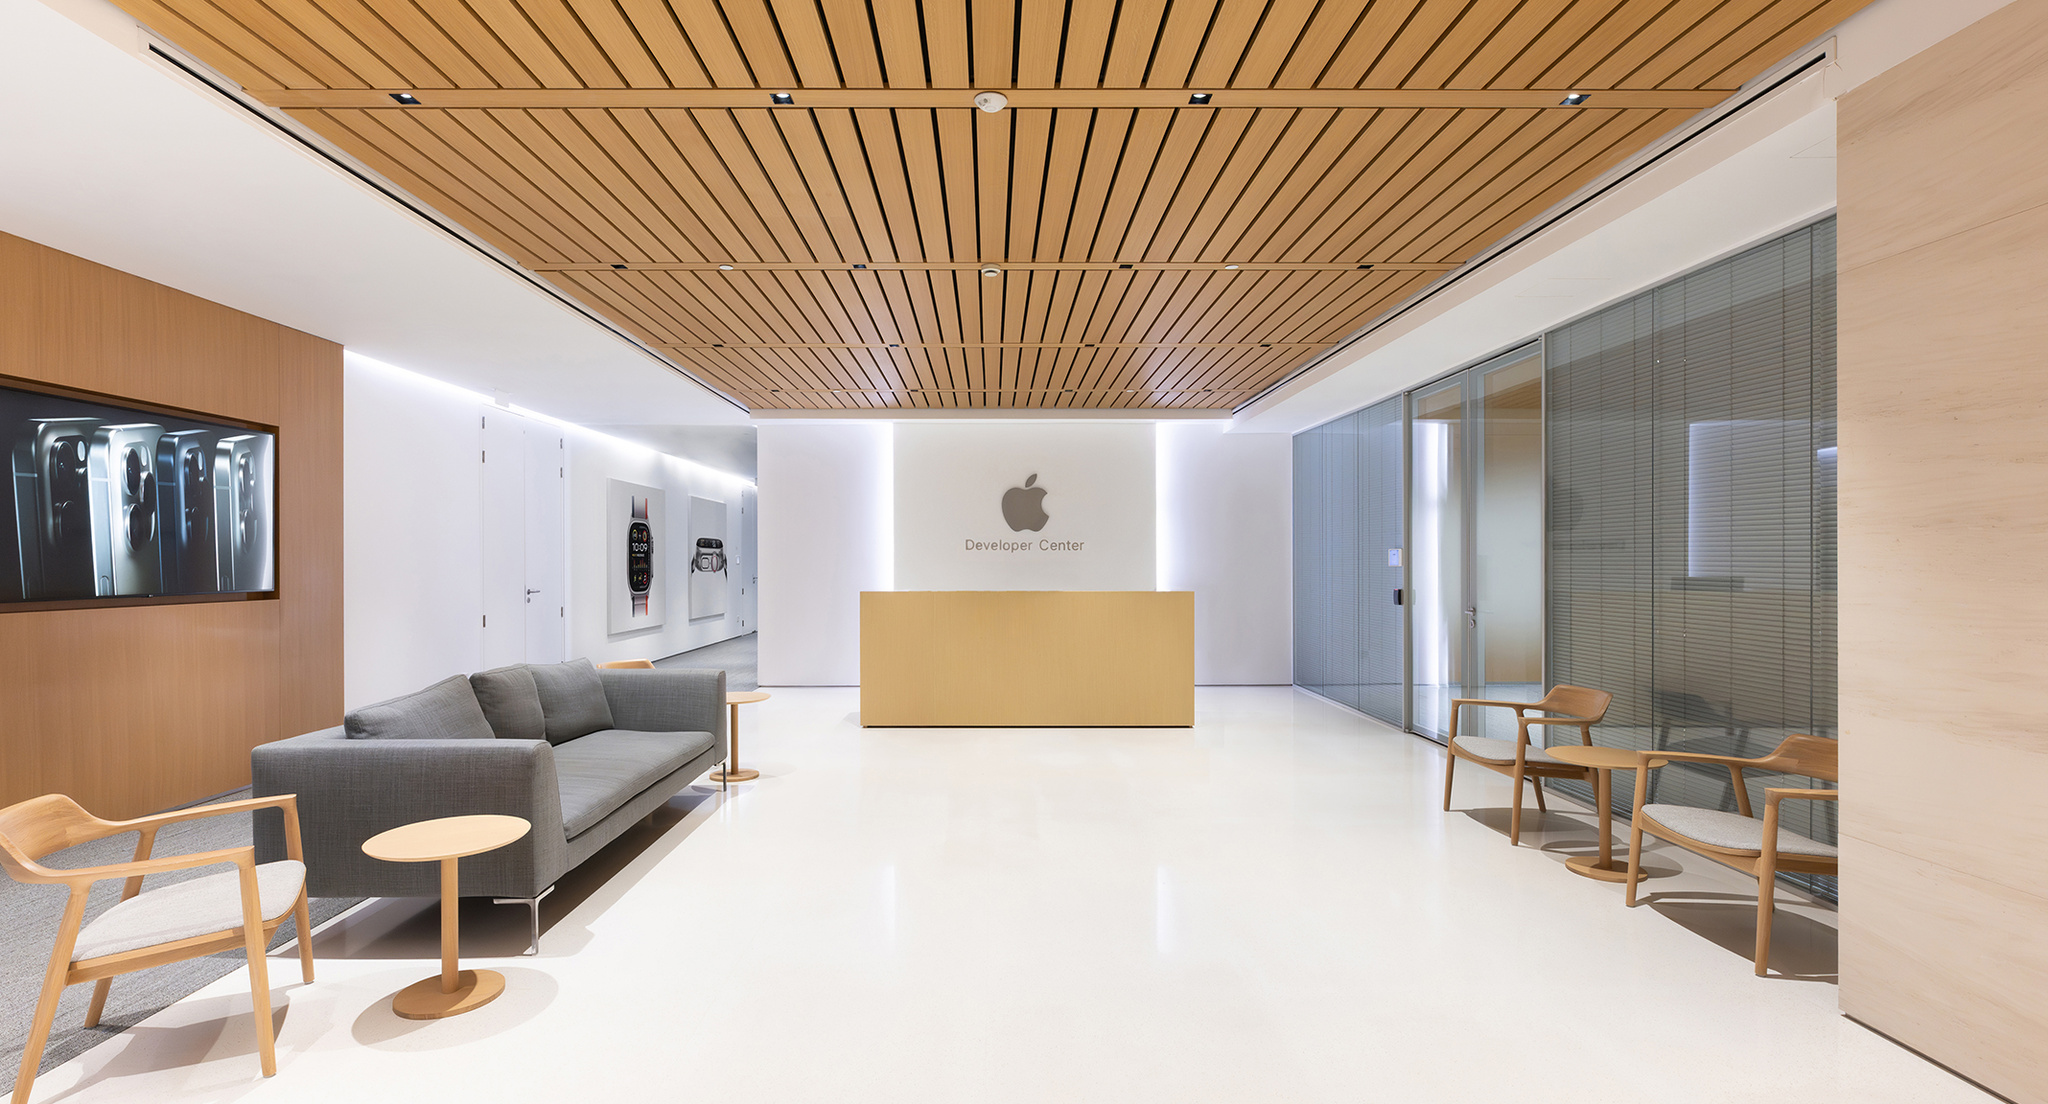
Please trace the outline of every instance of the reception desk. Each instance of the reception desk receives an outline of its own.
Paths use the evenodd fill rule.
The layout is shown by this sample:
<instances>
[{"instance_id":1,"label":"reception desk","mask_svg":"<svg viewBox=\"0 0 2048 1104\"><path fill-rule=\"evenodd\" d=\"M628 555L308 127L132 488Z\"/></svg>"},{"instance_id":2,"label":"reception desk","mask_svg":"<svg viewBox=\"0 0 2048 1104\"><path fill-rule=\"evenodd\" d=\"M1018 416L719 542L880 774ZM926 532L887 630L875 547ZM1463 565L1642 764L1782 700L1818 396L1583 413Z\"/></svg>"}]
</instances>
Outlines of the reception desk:
<instances>
[{"instance_id":1,"label":"reception desk","mask_svg":"<svg viewBox=\"0 0 2048 1104\"><path fill-rule=\"evenodd\" d=\"M861 594L861 723L865 726L1191 726L1194 719L1194 601L1192 592L1094 591L915 591Z\"/></svg>"}]
</instances>

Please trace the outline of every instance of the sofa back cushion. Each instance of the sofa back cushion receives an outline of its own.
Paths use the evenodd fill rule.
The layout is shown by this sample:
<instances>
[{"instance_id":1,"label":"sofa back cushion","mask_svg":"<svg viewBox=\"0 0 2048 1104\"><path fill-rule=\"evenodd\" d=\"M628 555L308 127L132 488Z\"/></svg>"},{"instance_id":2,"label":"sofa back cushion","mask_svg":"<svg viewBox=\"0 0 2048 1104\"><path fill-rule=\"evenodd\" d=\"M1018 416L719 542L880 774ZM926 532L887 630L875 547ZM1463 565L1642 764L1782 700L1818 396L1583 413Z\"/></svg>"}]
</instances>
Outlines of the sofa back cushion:
<instances>
[{"instance_id":1,"label":"sofa back cushion","mask_svg":"<svg viewBox=\"0 0 2048 1104\"><path fill-rule=\"evenodd\" d=\"M535 680L524 664L504 667L471 675L469 679L482 710L496 736L501 739L541 740L545 738L544 710Z\"/></svg>"},{"instance_id":2,"label":"sofa back cushion","mask_svg":"<svg viewBox=\"0 0 2048 1104\"><path fill-rule=\"evenodd\" d=\"M344 733L350 739L490 739L495 735L482 710L468 678L457 674L417 692L353 710L344 717Z\"/></svg>"},{"instance_id":3,"label":"sofa back cushion","mask_svg":"<svg viewBox=\"0 0 2048 1104\"><path fill-rule=\"evenodd\" d=\"M547 665L528 665L527 669L535 682L543 713L545 738L553 744L559 744L594 732L614 728L613 716L596 670L588 659L576 659L564 663Z\"/></svg>"}]
</instances>

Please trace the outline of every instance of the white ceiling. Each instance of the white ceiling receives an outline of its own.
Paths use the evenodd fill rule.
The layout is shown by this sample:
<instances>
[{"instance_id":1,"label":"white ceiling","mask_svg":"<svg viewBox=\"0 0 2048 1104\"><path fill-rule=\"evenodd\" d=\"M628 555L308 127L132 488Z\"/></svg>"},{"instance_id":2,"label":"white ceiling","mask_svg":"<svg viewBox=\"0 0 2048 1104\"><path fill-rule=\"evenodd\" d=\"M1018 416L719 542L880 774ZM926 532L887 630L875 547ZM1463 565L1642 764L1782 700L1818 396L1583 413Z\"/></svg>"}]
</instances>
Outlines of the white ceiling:
<instances>
[{"instance_id":1,"label":"white ceiling","mask_svg":"<svg viewBox=\"0 0 2048 1104\"><path fill-rule=\"evenodd\" d=\"M243 113L119 44L140 41L131 21L102 0L60 0L66 15L35 0L0 2L0 229L331 340L378 360L436 377L563 419L590 425L744 423L744 413Z\"/></svg>"}]
</instances>

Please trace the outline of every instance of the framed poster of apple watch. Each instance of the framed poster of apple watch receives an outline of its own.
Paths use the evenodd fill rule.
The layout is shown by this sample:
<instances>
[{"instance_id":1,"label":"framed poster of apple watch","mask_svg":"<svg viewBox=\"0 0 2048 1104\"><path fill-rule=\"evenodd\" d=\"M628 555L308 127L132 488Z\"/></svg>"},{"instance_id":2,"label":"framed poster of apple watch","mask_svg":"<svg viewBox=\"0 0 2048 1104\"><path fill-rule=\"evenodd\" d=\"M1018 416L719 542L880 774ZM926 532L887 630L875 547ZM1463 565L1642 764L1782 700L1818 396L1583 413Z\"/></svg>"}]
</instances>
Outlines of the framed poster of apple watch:
<instances>
[{"instance_id":1,"label":"framed poster of apple watch","mask_svg":"<svg viewBox=\"0 0 2048 1104\"><path fill-rule=\"evenodd\" d=\"M131 603L138 599L185 600L275 595L275 431L114 400L45 391L10 381L0 385L0 451L5 454L9 481L0 496L0 610Z\"/></svg>"},{"instance_id":2,"label":"framed poster of apple watch","mask_svg":"<svg viewBox=\"0 0 2048 1104\"><path fill-rule=\"evenodd\" d=\"M620 480L607 480L607 560L608 632L618 634L661 627L665 622L666 607L665 532L664 491Z\"/></svg>"},{"instance_id":3,"label":"framed poster of apple watch","mask_svg":"<svg viewBox=\"0 0 2048 1104\"><path fill-rule=\"evenodd\" d=\"M894 583L897 590L1152 590L1156 585L1156 435L1151 424L1028 423L980 425L902 423L894 427Z\"/></svg>"},{"instance_id":4,"label":"framed poster of apple watch","mask_svg":"<svg viewBox=\"0 0 2048 1104\"><path fill-rule=\"evenodd\" d=\"M690 506L689 616L692 621L724 617L727 611L727 597L731 574L729 569L726 545L727 503L691 495Z\"/></svg>"}]
</instances>

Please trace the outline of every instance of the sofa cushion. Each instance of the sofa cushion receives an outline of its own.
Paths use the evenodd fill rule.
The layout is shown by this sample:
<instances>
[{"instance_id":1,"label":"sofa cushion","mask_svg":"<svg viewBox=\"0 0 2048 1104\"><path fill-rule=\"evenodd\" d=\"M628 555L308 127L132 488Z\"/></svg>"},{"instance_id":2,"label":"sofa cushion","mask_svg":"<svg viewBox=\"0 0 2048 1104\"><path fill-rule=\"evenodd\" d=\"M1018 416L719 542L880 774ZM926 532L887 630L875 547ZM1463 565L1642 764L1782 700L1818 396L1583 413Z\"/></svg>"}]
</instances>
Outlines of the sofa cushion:
<instances>
[{"instance_id":1,"label":"sofa cushion","mask_svg":"<svg viewBox=\"0 0 2048 1104\"><path fill-rule=\"evenodd\" d=\"M353 710L344 717L344 733L350 739L491 739L494 735L467 677L455 675L417 692Z\"/></svg>"},{"instance_id":2,"label":"sofa cushion","mask_svg":"<svg viewBox=\"0 0 2048 1104\"><path fill-rule=\"evenodd\" d=\"M520 664L472 674L469 678L483 713L498 738L536 740L545 739L545 716L535 680L525 665Z\"/></svg>"},{"instance_id":3,"label":"sofa cushion","mask_svg":"<svg viewBox=\"0 0 2048 1104\"><path fill-rule=\"evenodd\" d=\"M557 744L614 727L612 714L596 670L588 659L578 659L558 664L526 666L535 683L544 715L545 739Z\"/></svg>"},{"instance_id":4,"label":"sofa cushion","mask_svg":"<svg viewBox=\"0 0 2048 1104\"><path fill-rule=\"evenodd\" d=\"M588 734L555 747L554 755L565 836L573 839L655 783L712 747L715 739L707 732L648 732L608 730Z\"/></svg>"}]
</instances>

